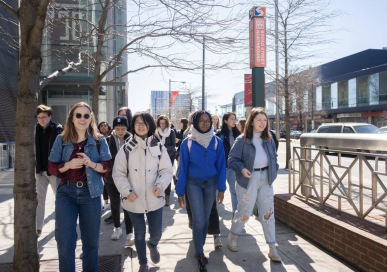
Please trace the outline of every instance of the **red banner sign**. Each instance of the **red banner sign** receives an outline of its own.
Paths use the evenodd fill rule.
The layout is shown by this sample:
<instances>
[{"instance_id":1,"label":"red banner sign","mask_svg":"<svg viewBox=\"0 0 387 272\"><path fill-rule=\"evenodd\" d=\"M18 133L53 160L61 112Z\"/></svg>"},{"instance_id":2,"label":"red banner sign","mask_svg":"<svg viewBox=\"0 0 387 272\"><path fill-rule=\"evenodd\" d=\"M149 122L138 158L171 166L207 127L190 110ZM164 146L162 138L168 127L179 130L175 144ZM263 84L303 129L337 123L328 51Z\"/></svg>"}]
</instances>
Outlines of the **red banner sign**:
<instances>
[{"instance_id":1,"label":"red banner sign","mask_svg":"<svg viewBox=\"0 0 387 272\"><path fill-rule=\"evenodd\" d=\"M255 17L250 20L249 27L249 34L250 56L250 68L259 67L266 67L266 27L265 18L259 17Z\"/></svg>"},{"instance_id":2,"label":"red banner sign","mask_svg":"<svg viewBox=\"0 0 387 272\"><path fill-rule=\"evenodd\" d=\"M179 93L178 91L171 91L170 106L172 106Z\"/></svg>"},{"instance_id":3,"label":"red banner sign","mask_svg":"<svg viewBox=\"0 0 387 272\"><path fill-rule=\"evenodd\" d=\"M244 102L245 106L252 106L252 75L250 74L244 74Z\"/></svg>"}]
</instances>

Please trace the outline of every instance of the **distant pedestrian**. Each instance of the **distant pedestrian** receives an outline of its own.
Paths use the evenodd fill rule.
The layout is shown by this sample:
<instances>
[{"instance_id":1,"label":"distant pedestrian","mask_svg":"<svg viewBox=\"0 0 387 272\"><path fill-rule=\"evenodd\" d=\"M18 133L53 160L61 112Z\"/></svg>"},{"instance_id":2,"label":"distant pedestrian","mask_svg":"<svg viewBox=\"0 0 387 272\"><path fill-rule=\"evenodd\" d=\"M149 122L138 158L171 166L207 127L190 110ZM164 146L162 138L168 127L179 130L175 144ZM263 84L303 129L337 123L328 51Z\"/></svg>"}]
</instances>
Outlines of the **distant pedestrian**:
<instances>
[{"instance_id":1,"label":"distant pedestrian","mask_svg":"<svg viewBox=\"0 0 387 272\"><path fill-rule=\"evenodd\" d=\"M204 254L203 247L205 242L209 224L210 215L213 205L216 190L218 190L217 201L219 205L223 202L224 192L226 189L226 164L223 146L220 139L214 135L211 119L211 115L205 111L196 111L192 117L192 125L189 136L182 143L180 147L180 161L177 186L176 189L178 196L178 200L181 207L185 206L184 196L186 192L191 206L193 224L192 228L195 251L195 255L198 260L198 271L206 271L206 264L208 261Z\"/></svg>"},{"instance_id":2,"label":"distant pedestrian","mask_svg":"<svg viewBox=\"0 0 387 272\"><path fill-rule=\"evenodd\" d=\"M56 177L50 174L48 170L48 158L55 140L58 135L62 133L63 129L62 125L51 121L53 115L53 111L50 107L43 105L39 105L37 108L37 119L38 121L36 125L35 135L36 175L36 185L38 205L36 212L36 228L37 236L41 235L44 223L45 211L45 204L48 186L50 185L55 196L57 187L56 184Z\"/></svg>"},{"instance_id":3,"label":"distant pedestrian","mask_svg":"<svg viewBox=\"0 0 387 272\"><path fill-rule=\"evenodd\" d=\"M246 125L246 119L244 118L240 118L238 121L237 125L236 126L241 133L244 133L245 123Z\"/></svg>"},{"instance_id":4,"label":"distant pedestrian","mask_svg":"<svg viewBox=\"0 0 387 272\"><path fill-rule=\"evenodd\" d=\"M214 132L217 133L220 128L221 128L220 121L218 116L214 114L211 119L212 120L212 124Z\"/></svg>"},{"instance_id":5,"label":"distant pedestrian","mask_svg":"<svg viewBox=\"0 0 387 272\"><path fill-rule=\"evenodd\" d=\"M152 262L156 264L160 262L160 254L157 247L162 235L162 223L163 207L165 203L164 195L164 191L171 182L173 173L172 166L167 150L161 143L158 137L155 136L156 130L156 125L151 115L145 112L139 112L133 115L131 126L134 131L133 136L127 139L126 144L119 150L114 162L113 175L113 179L118 190L122 196L122 207L127 210L134 226L135 236L135 244L140 266L139 272L148 272L148 262L146 254L146 245L149 249ZM144 216L146 214L150 235L150 239L146 241L146 222Z\"/></svg>"},{"instance_id":6,"label":"distant pedestrian","mask_svg":"<svg viewBox=\"0 0 387 272\"><path fill-rule=\"evenodd\" d=\"M222 120L222 126L220 130L217 135L222 141L225 152L226 161L227 161L230 151L233 145L235 140L241 133L236 127L236 114L232 112L228 112L223 115ZM232 210L233 213L232 218L233 218L237 208L238 201L235 189L236 183L235 171L230 168L227 163L227 180L229 188L231 194Z\"/></svg>"},{"instance_id":7,"label":"distant pedestrian","mask_svg":"<svg viewBox=\"0 0 387 272\"><path fill-rule=\"evenodd\" d=\"M133 133L134 133L132 129L134 129L131 126L132 117L132 113L130 109L131 108L126 107L122 107L118 110L117 115L121 116L125 116L127 118L128 122L128 132Z\"/></svg>"},{"instance_id":8,"label":"distant pedestrian","mask_svg":"<svg viewBox=\"0 0 387 272\"><path fill-rule=\"evenodd\" d=\"M79 219L79 226L83 252L82 267L84 272L93 272L98 271L98 255L100 226L101 204L100 196L103 190L103 182L102 178L107 176L112 167L111 156L105 138L98 131L91 108L87 103L79 102L72 107L67 118L63 134L57 137L49 158L49 172L58 177L57 182L58 186L55 203L55 212L56 216L55 227L55 238L57 243L60 271L75 271L75 252L77 240L77 222Z\"/></svg>"},{"instance_id":9,"label":"distant pedestrian","mask_svg":"<svg viewBox=\"0 0 387 272\"><path fill-rule=\"evenodd\" d=\"M112 172L110 172L108 177L104 179L106 187L110 197L111 201L111 213L112 211L111 219L109 217L105 219L105 223L110 223L110 220L112 220L114 224L113 234L111 236L111 240L118 240L122 234L120 215L121 199L120 194L115 184L112 176ZM127 118L124 116L116 116L113 121L113 130L110 136L105 140L107 141L112 158L112 162L114 165L115 158L118 152L125 142L131 135L127 130L128 126L129 127ZM128 212L124 209L124 219L126 230L126 237L125 248L133 246L134 244L133 226L130 218Z\"/></svg>"},{"instance_id":10,"label":"distant pedestrian","mask_svg":"<svg viewBox=\"0 0 387 272\"><path fill-rule=\"evenodd\" d=\"M178 160L179 152L178 153L179 149L181 143L184 138L184 132L188 127L188 119L184 118L181 118L179 124L179 129L176 134L176 145L177 149L176 154L176 160Z\"/></svg>"},{"instance_id":11,"label":"distant pedestrian","mask_svg":"<svg viewBox=\"0 0 387 272\"><path fill-rule=\"evenodd\" d=\"M110 126L106 121L103 121L99 123L98 128L99 133L100 133L106 138L110 135L111 131L111 127ZM105 186L104 185L103 195L103 199L104 203L102 207L102 211L104 212L105 211L110 210L111 206L109 202L109 196ZM112 219L110 219L111 221L112 223Z\"/></svg>"},{"instance_id":12,"label":"distant pedestrian","mask_svg":"<svg viewBox=\"0 0 387 272\"><path fill-rule=\"evenodd\" d=\"M276 178L278 169L277 156L275 144L271 137L268 127L267 115L263 108L253 108L247 120L244 134L238 137L231 149L228 162L230 168L236 172L236 178L237 182L236 189L238 200L237 212L235 214L228 239L228 248L232 251L238 251L237 240L238 236L242 231L245 224L248 220L252 213L255 202L258 208L259 220L261 222L266 242L269 246L269 252L268 256L271 260L280 262L281 258L275 246L276 241L275 230L274 203L274 193L272 184Z\"/></svg>"},{"instance_id":13,"label":"distant pedestrian","mask_svg":"<svg viewBox=\"0 0 387 272\"><path fill-rule=\"evenodd\" d=\"M156 121L156 126L157 128L156 135L158 135L161 140L161 142L165 147L166 148L171 161L172 166L173 166L175 158L176 148L176 138L175 131L170 128L170 123L169 119L166 115L162 114L160 115L159 115ZM169 206L171 189L171 182L165 190L165 206Z\"/></svg>"}]
</instances>

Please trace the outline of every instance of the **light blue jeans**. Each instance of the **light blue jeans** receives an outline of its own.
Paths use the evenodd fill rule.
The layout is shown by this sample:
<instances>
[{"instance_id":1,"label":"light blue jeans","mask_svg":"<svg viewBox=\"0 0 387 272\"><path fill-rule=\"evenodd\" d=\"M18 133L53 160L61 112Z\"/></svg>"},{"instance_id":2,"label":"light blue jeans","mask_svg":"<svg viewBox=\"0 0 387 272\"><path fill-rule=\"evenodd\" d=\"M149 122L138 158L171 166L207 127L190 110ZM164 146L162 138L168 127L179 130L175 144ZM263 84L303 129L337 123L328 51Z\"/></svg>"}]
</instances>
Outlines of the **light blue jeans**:
<instances>
[{"instance_id":1,"label":"light blue jeans","mask_svg":"<svg viewBox=\"0 0 387 272\"><path fill-rule=\"evenodd\" d=\"M235 171L229 168L227 168L227 180L229 187L229 189L231 194L232 208L232 212L234 213L237 209L238 201L236 191L236 178Z\"/></svg>"},{"instance_id":2,"label":"light blue jeans","mask_svg":"<svg viewBox=\"0 0 387 272\"><path fill-rule=\"evenodd\" d=\"M240 234L242 231L245 224L252 214L255 202L257 204L259 216L258 217L262 225L265 238L267 244L272 244L276 243L275 231L274 202L273 195L274 197L273 187L268 184L268 173L266 169L265 171L254 171L249 181L247 189L245 189L238 184L236 186L236 192L238 199L238 205L237 212L235 213L231 228L231 232L234 234ZM242 220L245 215L246 220ZM267 219L264 219L266 215Z\"/></svg>"},{"instance_id":3,"label":"light blue jeans","mask_svg":"<svg viewBox=\"0 0 387 272\"><path fill-rule=\"evenodd\" d=\"M54 194L55 196L56 194L56 177L52 175L50 176L47 175L47 171L46 171L36 174L36 186L38 203L36 213L36 224L37 230L41 230L43 229L45 214L45 203L48 189L49 185L51 187Z\"/></svg>"}]
</instances>

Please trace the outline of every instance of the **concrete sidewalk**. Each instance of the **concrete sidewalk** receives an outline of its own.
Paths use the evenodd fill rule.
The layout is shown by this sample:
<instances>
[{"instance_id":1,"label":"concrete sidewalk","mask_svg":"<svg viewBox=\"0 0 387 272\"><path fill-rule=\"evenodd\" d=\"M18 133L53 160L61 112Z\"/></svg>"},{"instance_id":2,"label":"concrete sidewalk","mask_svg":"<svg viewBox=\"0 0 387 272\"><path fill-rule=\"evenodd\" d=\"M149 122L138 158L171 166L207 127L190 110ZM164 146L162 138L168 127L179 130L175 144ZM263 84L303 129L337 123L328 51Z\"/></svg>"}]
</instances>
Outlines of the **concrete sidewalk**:
<instances>
[{"instance_id":1,"label":"concrete sidewalk","mask_svg":"<svg viewBox=\"0 0 387 272\"><path fill-rule=\"evenodd\" d=\"M251 217L245 228L245 233L238 238L239 251L235 253L228 250L226 240L231 224L231 200L229 191L226 191L224 205L219 205L218 210L220 217L221 234L224 247L214 250L212 235L208 236L205 247L205 253L209 258L209 263L207 267L209 272L245 271L356 271L355 269L309 242L280 222L276 220L276 228L278 248L283 259L283 263L275 263L270 261L267 256L268 252L268 247L265 241L261 225L255 218ZM161 256L161 262L157 265L150 264L150 271L177 271L185 272L196 271L196 260L194 256L194 248L192 240L192 233L188 226L186 211L178 206L176 194L172 196L170 207L164 207L163 226L163 235L159 245ZM12 192L14 171L0 171L0 263L12 263L14 248L13 241L13 203ZM117 242L110 239L113 229L113 224L107 225L101 219L100 249L99 256L121 254L122 271L132 271L137 272L139 267L135 249L124 249L125 232ZM54 194L49 190L46 205L46 219L42 234L38 242L41 261L58 259L55 238L55 228ZM274 186L276 193L287 193L288 183L288 175L286 170L281 170ZM81 243L79 238L76 250L76 256L81 255ZM101 217L103 219L110 215L110 211L103 213ZM126 224L122 223L123 229ZM123 214L121 216L123 222Z\"/></svg>"}]
</instances>

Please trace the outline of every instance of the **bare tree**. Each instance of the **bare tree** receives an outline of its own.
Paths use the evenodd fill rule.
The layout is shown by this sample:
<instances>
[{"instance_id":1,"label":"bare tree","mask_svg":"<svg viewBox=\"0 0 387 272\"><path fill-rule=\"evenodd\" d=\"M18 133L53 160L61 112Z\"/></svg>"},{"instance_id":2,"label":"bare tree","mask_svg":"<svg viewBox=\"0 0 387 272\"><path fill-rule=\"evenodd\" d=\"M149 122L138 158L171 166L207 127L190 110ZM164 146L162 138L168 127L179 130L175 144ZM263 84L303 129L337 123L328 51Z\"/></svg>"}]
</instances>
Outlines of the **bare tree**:
<instances>
[{"instance_id":1,"label":"bare tree","mask_svg":"<svg viewBox=\"0 0 387 272\"><path fill-rule=\"evenodd\" d=\"M4 8L10 14L18 21L20 29L20 51L16 121L16 142L14 188L13 192L14 198L14 248L13 271L39 271L39 257L38 252L35 220L37 203L36 192L34 142L34 128L36 121L36 112L37 94L40 88L39 83L40 68L42 63L41 50L41 46L48 2L48 0L32 0L30 1L20 0L19 4L19 8L14 8L2 0L0 0L0 7Z\"/></svg>"},{"instance_id":2,"label":"bare tree","mask_svg":"<svg viewBox=\"0 0 387 272\"><path fill-rule=\"evenodd\" d=\"M193 52L202 46L204 39L206 51L222 56L215 61L206 65L206 69L236 68L244 63L237 58L230 58L230 53L243 52L247 46L247 38L243 33L247 28L247 24L240 23L246 16L246 5L234 0L207 0L199 1L193 0L181 1L138 0L126 2L114 0L91 2L83 6L69 8L59 3L52 4L52 10L61 13L60 17L54 17L67 22L76 22L66 25L70 32L78 33L78 38L68 42L68 49L74 50L85 51L86 45L95 46L95 52L84 52L91 62L90 69L94 72L93 93L93 113L98 116L98 96L102 82L113 82L130 74L151 68L160 68L172 71L200 71L202 67L201 59L196 59ZM129 69L126 73L122 71L107 79L110 72L127 62ZM86 15L89 9L94 10L99 10L101 15L96 23ZM115 18L115 13L127 9L127 18L119 22ZM119 38L122 43L115 49L109 48L108 43ZM129 60L141 57L142 62L136 63Z\"/></svg>"},{"instance_id":3,"label":"bare tree","mask_svg":"<svg viewBox=\"0 0 387 272\"><path fill-rule=\"evenodd\" d=\"M273 27L267 30L269 41L267 45L274 48L274 39L278 36L279 44L280 65L281 75L280 81L283 86L283 90L285 102L286 149L286 166L287 168L291 156L290 143L290 114L291 110L290 105L291 97L289 85L291 74L292 67L300 67L301 62L321 54L321 50L314 50L315 45L323 45L332 42L329 35L333 30L329 24L330 20L340 14L340 11L327 12L327 8L329 4L330 0L288 0L284 1L266 0L259 4L266 7L274 13L267 12L267 17ZM274 19L275 10L278 10L279 31L276 33L274 27ZM276 2L280 3L276 7Z\"/></svg>"}]
</instances>

